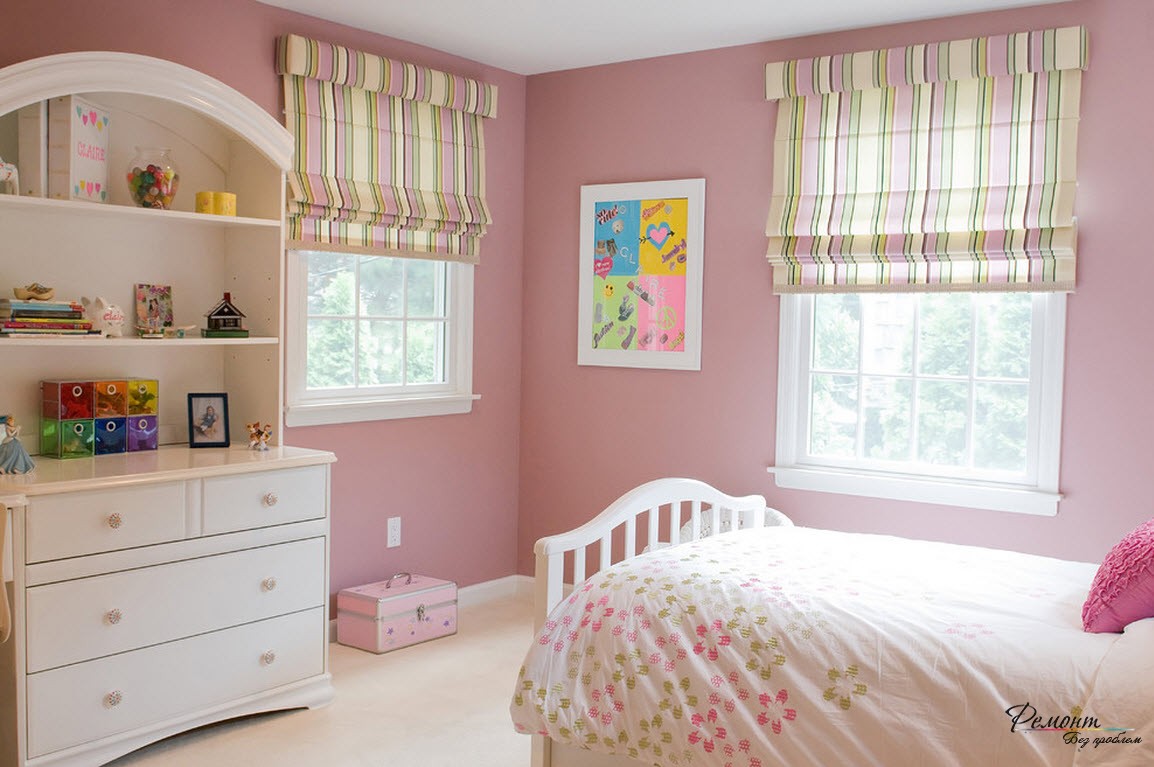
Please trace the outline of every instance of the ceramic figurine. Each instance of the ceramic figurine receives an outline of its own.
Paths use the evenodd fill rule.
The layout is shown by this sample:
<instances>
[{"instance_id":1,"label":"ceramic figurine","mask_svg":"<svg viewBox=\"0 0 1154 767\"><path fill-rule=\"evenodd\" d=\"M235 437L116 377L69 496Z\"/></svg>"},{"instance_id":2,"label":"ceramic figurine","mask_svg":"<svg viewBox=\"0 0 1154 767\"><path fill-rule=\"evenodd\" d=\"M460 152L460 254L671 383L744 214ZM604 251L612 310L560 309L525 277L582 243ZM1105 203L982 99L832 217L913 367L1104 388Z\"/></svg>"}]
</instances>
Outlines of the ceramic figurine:
<instances>
[{"instance_id":1,"label":"ceramic figurine","mask_svg":"<svg viewBox=\"0 0 1154 767\"><path fill-rule=\"evenodd\" d=\"M271 425L265 424L262 429L260 421L246 424L250 439L249 445L251 450L265 451L269 449L268 442L272 435L271 429Z\"/></svg>"},{"instance_id":2,"label":"ceramic figurine","mask_svg":"<svg viewBox=\"0 0 1154 767\"><path fill-rule=\"evenodd\" d=\"M85 317L91 321L93 329L99 331L104 335L110 337L121 337L126 317L122 309L115 305L107 303L103 298L98 297L93 301L86 297L81 297L81 303L84 308Z\"/></svg>"},{"instance_id":3,"label":"ceramic figurine","mask_svg":"<svg viewBox=\"0 0 1154 767\"><path fill-rule=\"evenodd\" d=\"M48 287L38 283L33 283L25 286L13 288L13 294L19 300L33 300L48 301L54 298L55 295L54 288Z\"/></svg>"},{"instance_id":4,"label":"ceramic figurine","mask_svg":"<svg viewBox=\"0 0 1154 767\"><path fill-rule=\"evenodd\" d=\"M0 441L0 474L21 474L29 472L35 468L35 464L18 438L22 427L15 424L14 416L8 415L4 420L3 437Z\"/></svg>"}]
</instances>

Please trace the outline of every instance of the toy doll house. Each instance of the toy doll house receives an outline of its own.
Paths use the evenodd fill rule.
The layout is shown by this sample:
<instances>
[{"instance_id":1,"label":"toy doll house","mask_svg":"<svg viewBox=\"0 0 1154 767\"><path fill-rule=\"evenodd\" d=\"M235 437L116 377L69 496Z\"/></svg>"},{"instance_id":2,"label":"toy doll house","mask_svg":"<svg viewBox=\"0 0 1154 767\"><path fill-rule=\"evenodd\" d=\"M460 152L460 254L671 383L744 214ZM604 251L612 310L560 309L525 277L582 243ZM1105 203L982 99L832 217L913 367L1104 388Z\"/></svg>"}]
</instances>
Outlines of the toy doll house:
<instances>
[{"instance_id":1,"label":"toy doll house","mask_svg":"<svg viewBox=\"0 0 1154 767\"><path fill-rule=\"evenodd\" d=\"M225 292L221 301L205 314L207 321L207 328L202 329L202 337L248 337L248 332L243 326L244 315L231 301L231 296L230 292Z\"/></svg>"}]
</instances>

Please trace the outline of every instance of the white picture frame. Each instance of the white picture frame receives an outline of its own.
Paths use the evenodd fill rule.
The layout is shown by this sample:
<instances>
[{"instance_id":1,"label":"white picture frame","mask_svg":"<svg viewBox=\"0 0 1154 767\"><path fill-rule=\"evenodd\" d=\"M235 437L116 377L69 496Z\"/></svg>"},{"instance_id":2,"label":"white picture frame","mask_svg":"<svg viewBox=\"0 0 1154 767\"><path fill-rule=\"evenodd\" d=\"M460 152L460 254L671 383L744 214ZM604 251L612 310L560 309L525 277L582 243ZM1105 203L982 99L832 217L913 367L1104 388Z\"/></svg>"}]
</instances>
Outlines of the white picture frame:
<instances>
[{"instance_id":1,"label":"white picture frame","mask_svg":"<svg viewBox=\"0 0 1154 767\"><path fill-rule=\"evenodd\" d=\"M584 365L700 371L705 179L701 178L581 186L579 264L578 365Z\"/></svg>"}]
</instances>

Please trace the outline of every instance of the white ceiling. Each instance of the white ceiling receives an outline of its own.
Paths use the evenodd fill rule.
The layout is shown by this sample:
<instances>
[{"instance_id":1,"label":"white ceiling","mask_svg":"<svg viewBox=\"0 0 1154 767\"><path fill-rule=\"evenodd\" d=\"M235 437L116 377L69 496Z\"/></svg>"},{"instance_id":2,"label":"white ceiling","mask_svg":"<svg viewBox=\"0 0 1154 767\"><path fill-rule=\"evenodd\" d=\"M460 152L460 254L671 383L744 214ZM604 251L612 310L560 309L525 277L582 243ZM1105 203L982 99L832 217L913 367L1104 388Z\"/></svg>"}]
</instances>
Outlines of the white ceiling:
<instances>
[{"instance_id":1,"label":"white ceiling","mask_svg":"<svg viewBox=\"0 0 1154 767\"><path fill-rule=\"evenodd\" d=\"M1060 0L259 0L264 3L419 44L524 75L878 25L1064 1Z\"/></svg>"}]
</instances>

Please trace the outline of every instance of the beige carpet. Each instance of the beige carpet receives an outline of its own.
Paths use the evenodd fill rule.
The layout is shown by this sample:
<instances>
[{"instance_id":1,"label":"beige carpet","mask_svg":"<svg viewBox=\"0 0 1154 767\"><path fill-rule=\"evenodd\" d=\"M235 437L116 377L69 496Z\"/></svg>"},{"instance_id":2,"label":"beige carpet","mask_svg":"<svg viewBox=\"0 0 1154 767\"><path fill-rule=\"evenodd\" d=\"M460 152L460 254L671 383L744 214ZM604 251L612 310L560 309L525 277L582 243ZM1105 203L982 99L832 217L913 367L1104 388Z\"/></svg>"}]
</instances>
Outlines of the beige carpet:
<instances>
[{"instance_id":1,"label":"beige carpet","mask_svg":"<svg viewBox=\"0 0 1154 767\"><path fill-rule=\"evenodd\" d=\"M326 708L270 714L215 725L159 742L111 763L117 767L272 767L465 767L528 767L530 738L514 733L507 710L515 679L532 633L531 597L508 597L460 608L459 634L380 656L335 644L330 645L330 663L336 690L335 701Z\"/></svg>"}]
</instances>

